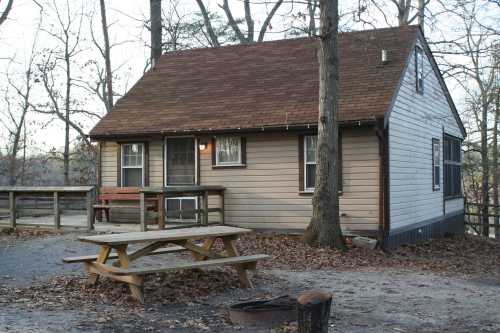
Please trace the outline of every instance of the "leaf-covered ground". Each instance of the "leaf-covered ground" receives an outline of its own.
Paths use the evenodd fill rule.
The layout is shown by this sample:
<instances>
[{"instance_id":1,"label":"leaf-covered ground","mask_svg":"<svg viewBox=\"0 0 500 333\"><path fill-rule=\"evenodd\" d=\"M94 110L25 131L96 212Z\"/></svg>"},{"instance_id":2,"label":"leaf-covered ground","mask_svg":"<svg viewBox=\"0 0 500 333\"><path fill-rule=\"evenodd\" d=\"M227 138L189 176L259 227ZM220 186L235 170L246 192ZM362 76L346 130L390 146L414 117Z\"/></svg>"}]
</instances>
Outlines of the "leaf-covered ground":
<instances>
[{"instance_id":1,"label":"leaf-covered ground","mask_svg":"<svg viewBox=\"0 0 500 333\"><path fill-rule=\"evenodd\" d=\"M492 240L485 240L474 236L446 238L422 243L417 245L403 246L390 254L379 250L369 250L361 248L352 247L345 253L329 249L312 248L302 242L298 236L282 235L263 235L255 234L241 238L238 242L238 247L242 253L263 253L271 255L272 259L262 263L263 267L273 269L277 268L298 271L334 268L338 270L352 270L387 267L408 269L427 270L434 272L455 275L459 274L466 275L490 274L500 276L500 242Z\"/></svg>"},{"instance_id":2,"label":"leaf-covered ground","mask_svg":"<svg viewBox=\"0 0 500 333\"><path fill-rule=\"evenodd\" d=\"M25 331L40 326L51 332L74 330L81 331L183 331L258 332L252 329L233 326L228 319L227 308L230 304L245 300L293 293L312 288L330 288L335 294L333 322L340 332L370 332L373 325L380 329L394 328L399 332L463 332L476 331L493 332L500 327L500 317L492 309L500 300L500 242L472 237L456 237L403 247L390 254L378 250L372 251L351 247L347 253L308 247L296 236L258 234L242 237L236 244L242 254L266 253L271 255L271 259L260 263L258 272L251 277L257 288L250 290L239 289L236 273L230 268L203 270L189 270L146 277L145 286L146 305L142 306L133 300L126 285L103 279L95 286L88 285L79 265L74 265L65 274L67 265L60 264L60 257L89 252L72 236L28 233L0 233L0 267L7 267L0 276L0 331ZM30 284L16 285L16 281L2 280L2 275L19 275L34 269L46 269L37 273L40 279ZM25 268L9 272L9 262L20 258ZM294 325L283 326L282 331L294 331ZM414 330L424 324L429 326L429 330ZM51 269L58 267L57 275L50 275ZM190 259L185 254L176 259ZM492 330L484 330L483 325L488 325ZM448 313L450 306L454 308L453 314Z\"/></svg>"}]
</instances>

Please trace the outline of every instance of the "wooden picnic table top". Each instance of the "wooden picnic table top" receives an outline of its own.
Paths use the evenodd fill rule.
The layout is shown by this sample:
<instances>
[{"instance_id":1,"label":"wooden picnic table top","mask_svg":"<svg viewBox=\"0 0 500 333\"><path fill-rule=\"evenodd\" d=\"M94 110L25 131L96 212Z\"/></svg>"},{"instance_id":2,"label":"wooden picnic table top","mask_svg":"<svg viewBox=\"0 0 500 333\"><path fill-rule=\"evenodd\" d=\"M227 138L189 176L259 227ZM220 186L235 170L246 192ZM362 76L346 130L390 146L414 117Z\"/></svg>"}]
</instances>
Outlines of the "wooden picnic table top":
<instances>
[{"instance_id":1,"label":"wooden picnic table top","mask_svg":"<svg viewBox=\"0 0 500 333\"><path fill-rule=\"evenodd\" d=\"M14 192L29 193L34 192L41 193L64 192L75 192L79 193L91 191L95 186L0 186L0 192Z\"/></svg>"},{"instance_id":2,"label":"wooden picnic table top","mask_svg":"<svg viewBox=\"0 0 500 333\"><path fill-rule=\"evenodd\" d=\"M101 245L107 245L111 246L136 243L170 241L194 239L199 239L213 237L229 236L249 233L253 230L243 228L227 226L207 226L205 227L197 227L177 229L170 229L154 231L136 232L113 234L90 236L84 236L78 237L78 240Z\"/></svg>"}]
</instances>

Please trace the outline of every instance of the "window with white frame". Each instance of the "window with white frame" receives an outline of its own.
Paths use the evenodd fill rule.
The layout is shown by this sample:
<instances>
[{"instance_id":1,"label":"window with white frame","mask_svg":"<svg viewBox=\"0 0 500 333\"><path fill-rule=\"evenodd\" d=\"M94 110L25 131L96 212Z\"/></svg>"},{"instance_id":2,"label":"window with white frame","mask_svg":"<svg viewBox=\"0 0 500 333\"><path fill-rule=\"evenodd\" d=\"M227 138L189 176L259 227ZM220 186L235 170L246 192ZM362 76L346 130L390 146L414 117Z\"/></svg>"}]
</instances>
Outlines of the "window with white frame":
<instances>
[{"instance_id":1,"label":"window with white frame","mask_svg":"<svg viewBox=\"0 0 500 333\"><path fill-rule=\"evenodd\" d=\"M420 47L416 47L415 50L415 58L416 90L417 92L422 94L424 90L424 63L423 59L424 59L423 51Z\"/></svg>"},{"instance_id":2,"label":"window with white frame","mask_svg":"<svg viewBox=\"0 0 500 333\"><path fill-rule=\"evenodd\" d=\"M123 187L142 187L144 183L144 144L140 143L121 144L121 154L122 158L121 165L121 173L122 179L121 183Z\"/></svg>"},{"instance_id":3,"label":"window with white frame","mask_svg":"<svg viewBox=\"0 0 500 333\"><path fill-rule=\"evenodd\" d=\"M242 158L242 144L241 137L227 136L218 136L215 141L215 161L217 166L243 165Z\"/></svg>"},{"instance_id":4,"label":"window with white frame","mask_svg":"<svg viewBox=\"0 0 500 333\"><path fill-rule=\"evenodd\" d=\"M433 190L436 191L440 189L440 154L441 148L439 139L433 138L432 141L432 164L433 170L432 168L433 182Z\"/></svg>"},{"instance_id":5,"label":"window with white frame","mask_svg":"<svg viewBox=\"0 0 500 333\"><path fill-rule=\"evenodd\" d=\"M316 166L316 156L317 136L305 136L304 139L304 191L314 191L315 182Z\"/></svg>"}]
</instances>

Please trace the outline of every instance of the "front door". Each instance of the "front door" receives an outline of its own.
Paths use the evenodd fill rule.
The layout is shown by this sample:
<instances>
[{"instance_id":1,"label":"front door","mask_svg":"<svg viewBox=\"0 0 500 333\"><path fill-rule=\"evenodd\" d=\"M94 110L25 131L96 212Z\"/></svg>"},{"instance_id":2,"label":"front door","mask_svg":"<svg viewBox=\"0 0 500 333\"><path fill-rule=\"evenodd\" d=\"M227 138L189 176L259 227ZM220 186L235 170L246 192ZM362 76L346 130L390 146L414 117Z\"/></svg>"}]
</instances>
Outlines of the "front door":
<instances>
[{"instance_id":1,"label":"front door","mask_svg":"<svg viewBox=\"0 0 500 333\"><path fill-rule=\"evenodd\" d=\"M166 186L178 186L195 185L197 181L197 158L196 139L192 137L183 137L179 138L166 138L165 153L166 158L165 167L165 176ZM196 219L196 215L192 211L197 209L197 198L187 197L180 198L166 198L166 213L168 221L192 221Z\"/></svg>"}]
</instances>

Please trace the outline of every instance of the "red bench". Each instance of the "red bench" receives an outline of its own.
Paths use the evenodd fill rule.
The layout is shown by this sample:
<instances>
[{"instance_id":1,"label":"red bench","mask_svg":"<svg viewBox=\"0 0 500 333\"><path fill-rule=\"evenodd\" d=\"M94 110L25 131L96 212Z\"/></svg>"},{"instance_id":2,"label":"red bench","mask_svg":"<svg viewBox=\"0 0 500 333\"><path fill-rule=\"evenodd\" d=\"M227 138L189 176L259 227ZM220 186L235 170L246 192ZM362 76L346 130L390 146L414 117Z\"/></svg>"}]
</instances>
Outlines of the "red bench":
<instances>
[{"instance_id":1,"label":"red bench","mask_svg":"<svg viewBox=\"0 0 500 333\"><path fill-rule=\"evenodd\" d=\"M101 187L99 193L98 199L99 203L93 205L94 214L100 221L102 218L102 212L104 212L107 223L110 221L109 213L111 208L116 209L124 208L122 209L135 208L140 209L139 202L137 205L125 204L120 204L120 202L140 201L140 187ZM150 211L154 211L158 213L158 223L162 224L162 217L164 220L164 205L162 201L163 199L161 195L156 198L146 198L146 208Z\"/></svg>"}]
</instances>

